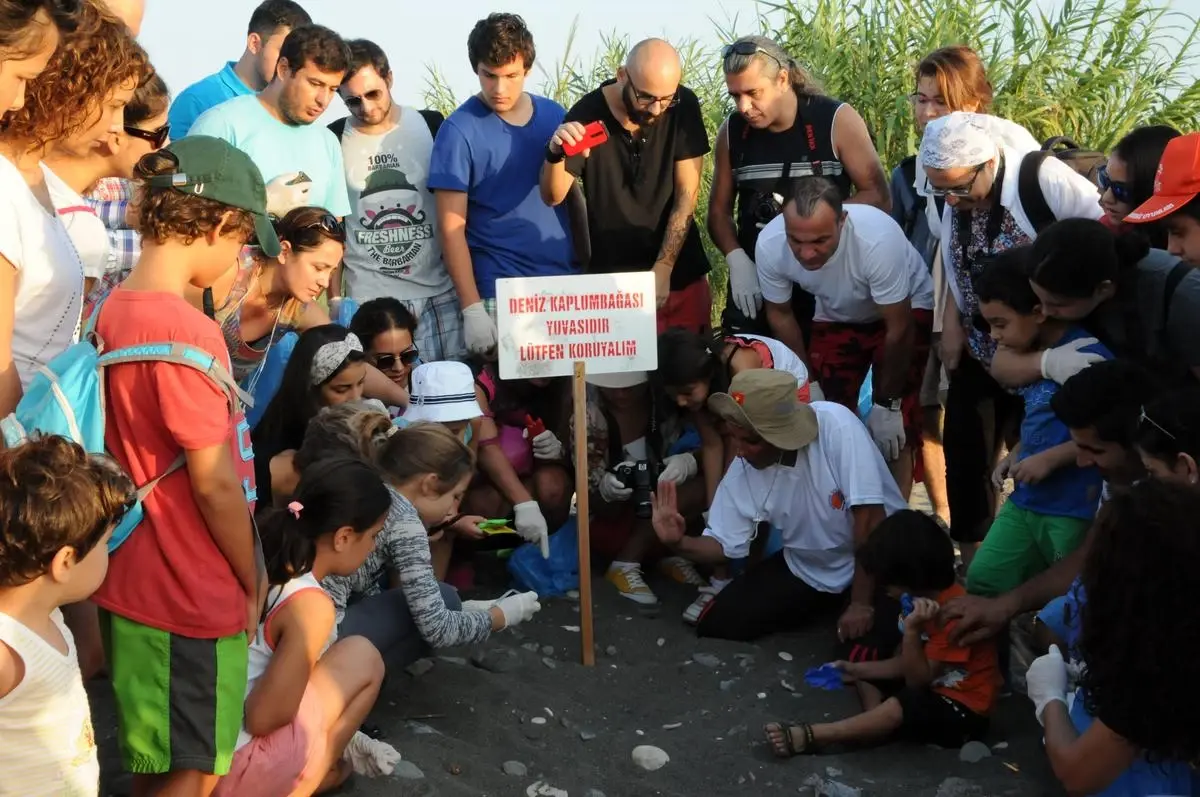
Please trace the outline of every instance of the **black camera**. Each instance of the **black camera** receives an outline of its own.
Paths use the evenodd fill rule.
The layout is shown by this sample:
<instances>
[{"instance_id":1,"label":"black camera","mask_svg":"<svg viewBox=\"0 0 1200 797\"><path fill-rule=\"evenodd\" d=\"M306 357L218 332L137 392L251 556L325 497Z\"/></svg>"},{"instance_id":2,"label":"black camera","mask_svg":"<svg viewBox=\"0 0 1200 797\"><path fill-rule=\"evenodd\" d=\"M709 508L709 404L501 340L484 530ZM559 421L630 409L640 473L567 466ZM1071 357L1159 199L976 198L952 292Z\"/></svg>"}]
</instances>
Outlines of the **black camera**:
<instances>
[{"instance_id":1,"label":"black camera","mask_svg":"<svg viewBox=\"0 0 1200 797\"><path fill-rule=\"evenodd\" d=\"M635 507L635 517L648 520L652 515L652 491L658 476L658 467L645 460L640 460L633 463L619 465L612 470L614 474L624 487L633 490L632 500Z\"/></svg>"}]
</instances>

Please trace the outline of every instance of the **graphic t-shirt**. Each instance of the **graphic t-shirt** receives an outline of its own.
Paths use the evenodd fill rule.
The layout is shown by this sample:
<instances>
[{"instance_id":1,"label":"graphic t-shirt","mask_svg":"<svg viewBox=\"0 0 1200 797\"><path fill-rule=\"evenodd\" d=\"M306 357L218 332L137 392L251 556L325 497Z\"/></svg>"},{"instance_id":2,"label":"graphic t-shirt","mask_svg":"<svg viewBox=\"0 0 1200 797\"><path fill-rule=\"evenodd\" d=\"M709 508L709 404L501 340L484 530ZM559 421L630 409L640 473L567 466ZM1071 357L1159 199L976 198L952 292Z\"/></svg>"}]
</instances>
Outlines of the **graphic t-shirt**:
<instances>
[{"instance_id":1,"label":"graphic t-shirt","mask_svg":"<svg viewBox=\"0 0 1200 797\"><path fill-rule=\"evenodd\" d=\"M539 181L547 142L564 119L564 109L552 100L531 94L533 114L524 126L513 126L496 114L478 97L470 97L441 126L434 146L428 182L429 189L465 192L468 196L466 231L477 288L482 299L495 298L495 280L507 277L559 276L574 273L575 258L566 204L548 208L540 196Z\"/></svg>"},{"instance_id":2,"label":"graphic t-shirt","mask_svg":"<svg viewBox=\"0 0 1200 797\"><path fill-rule=\"evenodd\" d=\"M869 323L880 319L878 307L910 300L913 309L933 310L932 282L925 261L905 237L902 228L886 213L870 205L845 205L846 216L837 249L825 264L816 270L806 269L794 256L788 242L783 213L768 223L758 238L755 259L764 299L769 302L783 304L790 301L794 284L817 297L814 320L849 323Z\"/></svg>"},{"instance_id":3,"label":"graphic t-shirt","mask_svg":"<svg viewBox=\"0 0 1200 797\"><path fill-rule=\"evenodd\" d=\"M61 220L42 206L30 189L19 171L7 158L0 157L0 253L17 272L12 339L12 355L22 385L25 389L37 369L62 352L75 340L82 309L83 271L79 256ZM41 167L47 181L54 179L47 169Z\"/></svg>"},{"instance_id":4,"label":"graphic t-shirt","mask_svg":"<svg viewBox=\"0 0 1200 797\"><path fill-rule=\"evenodd\" d=\"M635 139L613 116L602 89L615 81L609 81L581 98L567 113L565 119L586 124L603 121L610 137L606 143L592 149L588 157L577 156L567 159L567 168L572 175L582 177L591 243L590 271L601 273L647 270L655 264L675 202L675 163L704 156L711 150L699 102L694 92L680 85L677 92L678 104L667 111L656 124L642 128ZM671 290L681 290L707 274L710 267L696 223L690 225L671 274Z\"/></svg>"},{"instance_id":5,"label":"graphic t-shirt","mask_svg":"<svg viewBox=\"0 0 1200 797\"><path fill-rule=\"evenodd\" d=\"M1010 499L1018 507L1039 514L1089 519L1095 516L1103 479L1097 468L1082 468L1071 464L1054 471L1044 480L1036 484L1017 483ZM1056 416L1050 406L1051 399L1060 386L1052 380L1042 379L1017 390L1024 400L1025 410L1020 432L1019 461L1071 441L1069 430ZM1055 346L1062 346L1090 335L1082 327L1071 327ZM1096 343L1083 348L1111 360L1112 354L1102 344Z\"/></svg>"},{"instance_id":6,"label":"graphic t-shirt","mask_svg":"<svg viewBox=\"0 0 1200 797\"><path fill-rule=\"evenodd\" d=\"M442 260L434 198L427 185L434 142L427 123L416 108L403 107L396 127L381 135L366 135L347 123L340 141L351 213L346 217L347 243L344 257L346 294L361 302L383 297L411 300L430 298L453 288Z\"/></svg>"},{"instance_id":7,"label":"graphic t-shirt","mask_svg":"<svg viewBox=\"0 0 1200 797\"><path fill-rule=\"evenodd\" d=\"M145 500L143 521L111 558L107 577L92 599L101 607L139 623L192 638L211 639L234 635L245 627L246 596L236 576L214 540L193 495L186 466L163 479ZM209 377L189 367L171 363L153 362L116 365L106 370L106 447L138 486L160 476L181 452L228 444L251 512L256 495L249 429L241 411L231 418L225 394ZM137 292L117 287L102 306L96 329L110 349L150 343L179 342L212 353L228 369L231 364L219 326L179 296L157 292Z\"/></svg>"},{"instance_id":8,"label":"graphic t-shirt","mask_svg":"<svg viewBox=\"0 0 1200 797\"><path fill-rule=\"evenodd\" d=\"M302 172L313 180L308 204L324 208L337 217L346 217L350 211L346 193L341 147L335 135L323 124L289 125L278 120L265 108L256 95L246 95L229 100L204 113L191 128L189 135L205 135L223 139L244 152L252 159L266 183L285 173Z\"/></svg>"},{"instance_id":9,"label":"graphic t-shirt","mask_svg":"<svg viewBox=\"0 0 1200 797\"><path fill-rule=\"evenodd\" d=\"M968 647L953 644L950 640L955 621L942 626L935 620L925 624L923 636L926 640L924 651L926 659L946 665L943 674L932 683L932 691L959 703L978 714L985 715L989 714L995 702L1002 680L998 664L995 642L990 639ZM937 601L940 606L967 593L958 583L938 594Z\"/></svg>"}]
</instances>

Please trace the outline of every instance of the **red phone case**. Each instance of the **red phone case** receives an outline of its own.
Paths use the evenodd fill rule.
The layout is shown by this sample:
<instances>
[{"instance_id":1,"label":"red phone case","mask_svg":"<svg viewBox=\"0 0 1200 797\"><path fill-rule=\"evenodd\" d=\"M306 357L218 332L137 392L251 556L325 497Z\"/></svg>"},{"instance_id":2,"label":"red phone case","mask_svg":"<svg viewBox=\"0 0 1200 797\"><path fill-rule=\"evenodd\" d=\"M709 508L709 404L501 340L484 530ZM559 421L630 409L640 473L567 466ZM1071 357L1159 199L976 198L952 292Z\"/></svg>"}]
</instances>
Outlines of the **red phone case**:
<instances>
[{"instance_id":1,"label":"red phone case","mask_svg":"<svg viewBox=\"0 0 1200 797\"><path fill-rule=\"evenodd\" d=\"M574 145L568 144L563 144L563 151L566 156L573 156L583 151L602 144L608 140L608 135L606 127L602 121L596 121L585 126L583 139Z\"/></svg>"}]
</instances>

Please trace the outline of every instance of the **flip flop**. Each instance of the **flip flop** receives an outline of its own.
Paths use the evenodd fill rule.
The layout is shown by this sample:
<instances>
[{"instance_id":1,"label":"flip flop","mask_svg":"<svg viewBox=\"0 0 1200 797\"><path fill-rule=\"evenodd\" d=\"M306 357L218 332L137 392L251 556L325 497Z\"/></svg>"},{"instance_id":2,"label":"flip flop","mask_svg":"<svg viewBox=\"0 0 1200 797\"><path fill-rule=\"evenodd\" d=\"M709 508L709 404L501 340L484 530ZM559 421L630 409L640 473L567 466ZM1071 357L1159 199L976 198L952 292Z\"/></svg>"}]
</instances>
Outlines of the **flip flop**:
<instances>
[{"instance_id":1,"label":"flip flop","mask_svg":"<svg viewBox=\"0 0 1200 797\"><path fill-rule=\"evenodd\" d=\"M768 723L764 728L768 743L777 757L784 758L790 758L799 755L811 755L818 752L811 724L805 723L790 724L785 722ZM797 748L792 731L793 728L798 728L802 733L804 741L803 745ZM773 731L782 733L782 746L770 736Z\"/></svg>"}]
</instances>

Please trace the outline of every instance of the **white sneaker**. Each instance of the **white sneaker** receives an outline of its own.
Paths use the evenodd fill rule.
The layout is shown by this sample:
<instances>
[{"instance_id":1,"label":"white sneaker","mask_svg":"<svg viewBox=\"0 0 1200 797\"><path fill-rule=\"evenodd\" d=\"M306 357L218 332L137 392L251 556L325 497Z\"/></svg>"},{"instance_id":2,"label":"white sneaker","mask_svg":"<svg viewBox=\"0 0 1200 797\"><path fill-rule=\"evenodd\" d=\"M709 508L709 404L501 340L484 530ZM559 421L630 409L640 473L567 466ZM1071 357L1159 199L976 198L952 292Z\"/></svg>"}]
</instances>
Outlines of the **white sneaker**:
<instances>
[{"instance_id":1,"label":"white sneaker","mask_svg":"<svg viewBox=\"0 0 1200 797\"><path fill-rule=\"evenodd\" d=\"M616 587L621 596L644 605L652 605L657 604L659 600L653 591L646 585L640 567L634 566L619 567L613 564L605 574L605 578Z\"/></svg>"},{"instance_id":2,"label":"white sneaker","mask_svg":"<svg viewBox=\"0 0 1200 797\"><path fill-rule=\"evenodd\" d=\"M700 588L696 598L685 610L682 616L683 621L687 624L692 625L696 625L708 604L714 599L720 590L710 585L705 585Z\"/></svg>"}]
</instances>

